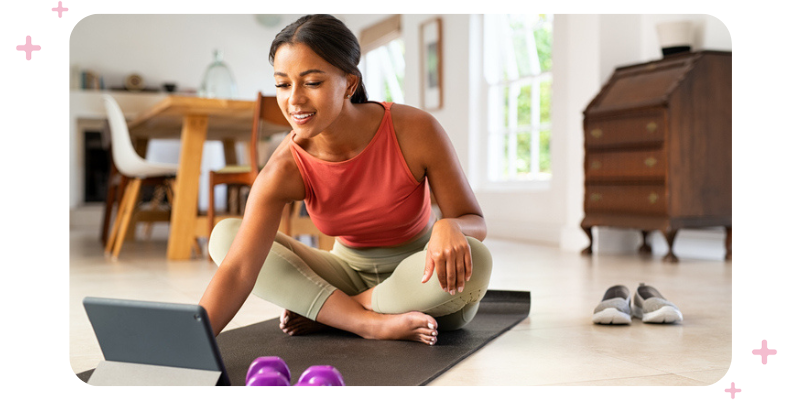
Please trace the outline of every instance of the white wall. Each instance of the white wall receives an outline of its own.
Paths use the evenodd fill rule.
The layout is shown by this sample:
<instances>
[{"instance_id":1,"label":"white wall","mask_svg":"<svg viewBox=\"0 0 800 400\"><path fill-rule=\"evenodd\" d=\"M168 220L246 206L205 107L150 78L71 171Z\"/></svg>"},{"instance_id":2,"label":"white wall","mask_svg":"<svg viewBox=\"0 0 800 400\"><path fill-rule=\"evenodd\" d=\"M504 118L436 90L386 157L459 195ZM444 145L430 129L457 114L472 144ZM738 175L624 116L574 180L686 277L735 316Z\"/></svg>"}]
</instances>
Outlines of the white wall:
<instances>
[{"instance_id":1,"label":"white wall","mask_svg":"<svg viewBox=\"0 0 800 400\"><path fill-rule=\"evenodd\" d=\"M238 99L253 99L259 90L275 93L272 71L268 58L270 44L280 29L298 16L283 16L281 24L270 29L259 25L253 15L92 15L80 21L72 31L70 43L70 65L82 69L91 69L103 75L106 86L123 86L124 77L132 73L140 73L148 87L159 87L165 82L176 82L179 89L198 88L208 65L212 62L213 49L223 50L223 60L231 69L238 87Z\"/></svg>"}]
</instances>

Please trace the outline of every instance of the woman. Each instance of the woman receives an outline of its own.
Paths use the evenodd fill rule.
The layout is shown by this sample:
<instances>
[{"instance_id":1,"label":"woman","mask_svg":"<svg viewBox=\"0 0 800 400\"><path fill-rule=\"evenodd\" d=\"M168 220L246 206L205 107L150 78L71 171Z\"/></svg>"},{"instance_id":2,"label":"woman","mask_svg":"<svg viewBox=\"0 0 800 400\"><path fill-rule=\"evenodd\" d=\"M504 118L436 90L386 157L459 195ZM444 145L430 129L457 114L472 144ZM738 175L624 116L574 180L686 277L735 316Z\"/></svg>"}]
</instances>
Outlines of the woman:
<instances>
[{"instance_id":1,"label":"woman","mask_svg":"<svg viewBox=\"0 0 800 400\"><path fill-rule=\"evenodd\" d=\"M354 35L336 17L310 14L289 25L277 35L270 49L279 106L293 128L261 171L251 191L243 219L226 219L217 224L209 239L209 253L219 267L199 303L207 310L215 336L233 317L251 292L286 309L279 325L289 335L304 334L330 326L373 339L410 340L435 345L439 330L459 329L474 317L491 274L491 256L481 241L487 236L484 218L444 130L429 114L408 106L369 102L359 71L360 48ZM285 204L304 199L311 218L322 232L338 238L331 252L313 249L277 231ZM431 216L429 184L444 218L434 222Z\"/></svg>"}]
</instances>

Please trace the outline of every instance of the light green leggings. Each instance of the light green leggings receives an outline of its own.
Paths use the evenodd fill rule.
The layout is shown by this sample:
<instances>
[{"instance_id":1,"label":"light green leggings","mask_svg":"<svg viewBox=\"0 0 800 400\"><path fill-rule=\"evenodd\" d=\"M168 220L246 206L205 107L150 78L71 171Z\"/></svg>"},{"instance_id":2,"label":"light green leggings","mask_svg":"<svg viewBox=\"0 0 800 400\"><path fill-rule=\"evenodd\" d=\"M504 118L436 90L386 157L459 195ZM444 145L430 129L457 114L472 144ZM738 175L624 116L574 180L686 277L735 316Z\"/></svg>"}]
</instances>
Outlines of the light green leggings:
<instances>
[{"instance_id":1,"label":"light green leggings","mask_svg":"<svg viewBox=\"0 0 800 400\"><path fill-rule=\"evenodd\" d=\"M272 303L314 320L328 297L337 289L350 296L355 295L373 287L372 306L376 312L391 314L419 311L436 318L441 331L459 329L472 320L488 287L492 266L491 256L485 245L473 237L467 237L472 252L473 272L463 291L452 296L440 288L436 274L425 284L421 284L430 232L415 241L397 247L360 249L347 247L337 241L330 252L316 249L278 232L275 240L261 270L254 287L253 294ZM231 218L221 221L216 225L209 239L209 254L217 265L222 262L241 224L241 219Z\"/></svg>"}]
</instances>

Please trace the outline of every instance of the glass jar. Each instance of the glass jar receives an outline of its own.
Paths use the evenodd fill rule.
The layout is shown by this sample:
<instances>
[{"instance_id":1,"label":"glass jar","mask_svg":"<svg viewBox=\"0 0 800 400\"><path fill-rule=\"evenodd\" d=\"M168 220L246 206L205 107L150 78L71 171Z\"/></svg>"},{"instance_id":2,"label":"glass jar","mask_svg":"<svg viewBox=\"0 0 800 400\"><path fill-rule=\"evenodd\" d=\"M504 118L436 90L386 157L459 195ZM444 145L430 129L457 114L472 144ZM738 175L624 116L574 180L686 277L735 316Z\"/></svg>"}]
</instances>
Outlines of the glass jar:
<instances>
[{"instance_id":1,"label":"glass jar","mask_svg":"<svg viewBox=\"0 0 800 400\"><path fill-rule=\"evenodd\" d=\"M204 77L198 92L198 96L202 97L230 99L235 97L237 93L236 85L232 74L229 68L222 60L223 53L219 50L214 50L214 60L206 70Z\"/></svg>"}]
</instances>

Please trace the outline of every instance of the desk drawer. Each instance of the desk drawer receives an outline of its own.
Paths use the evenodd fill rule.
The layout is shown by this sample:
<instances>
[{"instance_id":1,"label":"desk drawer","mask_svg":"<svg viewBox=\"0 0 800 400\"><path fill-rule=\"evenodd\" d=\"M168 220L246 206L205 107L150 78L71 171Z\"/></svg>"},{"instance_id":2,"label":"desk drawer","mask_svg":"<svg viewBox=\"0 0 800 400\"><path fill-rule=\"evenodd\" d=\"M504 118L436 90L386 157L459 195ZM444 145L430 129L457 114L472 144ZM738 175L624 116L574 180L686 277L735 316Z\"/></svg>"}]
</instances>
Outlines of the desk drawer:
<instances>
[{"instance_id":1,"label":"desk drawer","mask_svg":"<svg viewBox=\"0 0 800 400\"><path fill-rule=\"evenodd\" d=\"M658 185L627 186L597 185L587 185L585 194L584 207L586 212L630 214L667 215L667 207L666 190L664 186Z\"/></svg>"},{"instance_id":2,"label":"desk drawer","mask_svg":"<svg viewBox=\"0 0 800 400\"><path fill-rule=\"evenodd\" d=\"M653 144L664 141L665 135L665 120L663 112L652 112L644 114L634 114L627 116L611 118L587 118L585 124L585 141L587 148L598 148L637 144Z\"/></svg>"},{"instance_id":3,"label":"desk drawer","mask_svg":"<svg viewBox=\"0 0 800 400\"><path fill-rule=\"evenodd\" d=\"M590 152L586 154L585 176L587 181L630 180L663 180L666 175L666 156L662 148L657 150Z\"/></svg>"}]
</instances>

